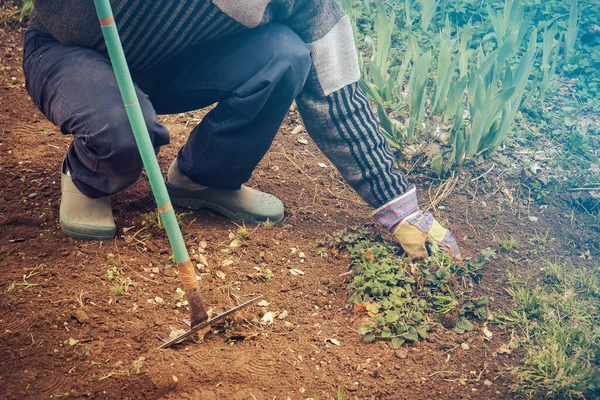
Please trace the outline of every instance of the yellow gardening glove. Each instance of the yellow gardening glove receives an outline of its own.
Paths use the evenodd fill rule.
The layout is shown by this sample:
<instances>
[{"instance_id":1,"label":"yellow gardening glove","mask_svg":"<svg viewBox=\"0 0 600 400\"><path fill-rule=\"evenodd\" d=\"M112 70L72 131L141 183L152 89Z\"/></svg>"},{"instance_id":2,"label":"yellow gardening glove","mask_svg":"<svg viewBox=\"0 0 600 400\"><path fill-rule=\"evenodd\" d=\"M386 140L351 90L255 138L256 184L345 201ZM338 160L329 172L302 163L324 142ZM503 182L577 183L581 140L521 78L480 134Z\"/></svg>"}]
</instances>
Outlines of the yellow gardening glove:
<instances>
[{"instance_id":1,"label":"yellow gardening glove","mask_svg":"<svg viewBox=\"0 0 600 400\"><path fill-rule=\"evenodd\" d=\"M393 232L398 242L412 260L423 259L428 258L428 248L427 244L436 243L446 249L455 257L460 258L460 251L453 236L449 230L444 228L434 219L432 213L419 212L407 218L401 222Z\"/></svg>"},{"instance_id":2,"label":"yellow gardening glove","mask_svg":"<svg viewBox=\"0 0 600 400\"><path fill-rule=\"evenodd\" d=\"M428 247L431 243L435 243L446 249L449 253L460 259L460 251L453 236L449 230L444 228L436 221L431 213L423 213L419 208L414 186L411 190L381 207L374 212L373 217L392 232L398 242L407 254L412 260L425 259L429 256Z\"/></svg>"}]
</instances>

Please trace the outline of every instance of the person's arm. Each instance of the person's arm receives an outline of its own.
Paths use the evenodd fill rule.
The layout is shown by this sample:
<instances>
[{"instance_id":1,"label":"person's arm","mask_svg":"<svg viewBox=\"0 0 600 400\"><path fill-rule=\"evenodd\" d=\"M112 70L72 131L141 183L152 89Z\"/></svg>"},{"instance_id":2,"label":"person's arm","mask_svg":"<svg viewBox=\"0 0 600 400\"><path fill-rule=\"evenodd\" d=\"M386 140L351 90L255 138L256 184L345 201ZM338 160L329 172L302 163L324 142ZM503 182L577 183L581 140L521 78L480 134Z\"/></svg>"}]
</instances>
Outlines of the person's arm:
<instances>
[{"instance_id":1,"label":"person's arm","mask_svg":"<svg viewBox=\"0 0 600 400\"><path fill-rule=\"evenodd\" d=\"M454 254L458 254L456 243L450 232L437 223L431 214L424 214L419 210L415 190L410 188L403 174L394 168L395 159L378 127L378 123L364 94L359 87L360 73L355 43L349 18L345 16L339 0L273 0L261 2L261 7L251 6L241 0L214 0L215 6L250 29L271 22L285 23L310 47L313 64L305 87L297 99L298 108L308 132L324 154L329 158L352 188L369 204L375 209L374 218L391 231L412 259L427 257L426 241L434 241L445 247Z\"/></svg>"}]
</instances>

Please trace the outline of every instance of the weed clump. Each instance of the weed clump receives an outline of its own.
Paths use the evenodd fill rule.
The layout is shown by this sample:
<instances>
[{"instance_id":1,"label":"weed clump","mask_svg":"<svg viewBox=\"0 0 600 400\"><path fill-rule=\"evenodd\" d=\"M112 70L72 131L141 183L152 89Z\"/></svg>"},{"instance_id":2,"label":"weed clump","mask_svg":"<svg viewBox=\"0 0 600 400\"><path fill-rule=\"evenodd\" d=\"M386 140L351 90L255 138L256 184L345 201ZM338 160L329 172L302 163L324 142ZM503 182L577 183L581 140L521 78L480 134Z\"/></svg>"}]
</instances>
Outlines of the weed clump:
<instances>
[{"instance_id":1,"label":"weed clump","mask_svg":"<svg viewBox=\"0 0 600 400\"><path fill-rule=\"evenodd\" d=\"M600 392L600 268L570 267L557 264L552 264L544 268L544 284L532 284L526 280L521 282L514 277L509 277L510 285L509 292L515 304L511 311L500 318L516 332L514 345L525 350L524 362L511 370L516 380L512 388L516 393L529 397L541 395L545 397L566 399L579 398L598 398Z\"/></svg>"},{"instance_id":2,"label":"weed clump","mask_svg":"<svg viewBox=\"0 0 600 400\"><path fill-rule=\"evenodd\" d=\"M486 259L482 257L475 262L459 263L454 261L452 257L437 249L428 260L415 264L402 257L401 248L375 238L367 229L345 230L334 235L331 241L335 254L344 249L349 250L354 276L348 286L353 292L347 302L354 304L355 313L367 313L368 321L360 330L365 342L369 343L379 339L389 340L396 349L406 342L415 342L427 337L427 333L432 327L441 325L460 333L473 330L472 318L483 320L487 317L488 298L472 298L473 283L478 279L477 271Z\"/></svg>"}]
</instances>

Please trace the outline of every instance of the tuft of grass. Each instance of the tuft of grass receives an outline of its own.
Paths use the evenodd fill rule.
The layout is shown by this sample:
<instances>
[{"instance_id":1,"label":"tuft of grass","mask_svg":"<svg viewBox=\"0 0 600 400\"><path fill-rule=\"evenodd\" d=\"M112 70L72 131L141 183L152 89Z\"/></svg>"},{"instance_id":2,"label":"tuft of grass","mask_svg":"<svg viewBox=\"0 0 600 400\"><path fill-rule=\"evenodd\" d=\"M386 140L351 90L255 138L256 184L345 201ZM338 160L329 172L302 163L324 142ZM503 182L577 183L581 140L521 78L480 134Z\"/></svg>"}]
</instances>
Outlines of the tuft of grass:
<instances>
[{"instance_id":1,"label":"tuft of grass","mask_svg":"<svg viewBox=\"0 0 600 400\"><path fill-rule=\"evenodd\" d=\"M509 312L501 316L501 320L516 331L514 345L524 349L525 356L522 364L511 370L515 380L512 388L517 394L528 397L545 397L566 399L581 398L597 398L600 394L600 375L597 368L600 363L600 267L594 269L550 263L543 271L544 284L534 283L529 280L520 281L509 276L510 287L508 291L513 298L514 306Z\"/></svg>"},{"instance_id":2,"label":"tuft of grass","mask_svg":"<svg viewBox=\"0 0 600 400\"><path fill-rule=\"evenodd\" d=\"M272 229L272 228L276 227L277 224L271 220L269 219L268 219L261 225L268 229Z\"/></svg>"},{"instance_id":3,"label":"tuft of grass","mask_svg":"<svg viewBox=\"0 0 600 400\"><path fill-rule=\"evenodd\" d=\"M142 370L143 363L146 359L145 357L141 356L139 358L133 361L133 370L136 375L141 373L141 368Z\"/></svg>"},{"instance_id":4,"label":"tuft of grass","mask_svg":"<svg viewBox=\"0 0 600 400\"><path fill-rule=\"evenodd\" d=\"M499 241L501 248L507 252L511 252L516 248L517 244L517 240L511 237L512 238L506 238Z\"/></svg>"},{"instance_id":5,"label":"tuft of grass","mask_svg":"<svg viewBox=\"0 0 600 400\"><path fill-rule=\"evenodd\" d=\"M29 282L29 279L39 274L44 268L44 264L40 264L29 270L24 273L22 278L22 282L12 282L7 288L4 293L6 294L11 292L15 289L20 286L26 288L28 288L39 285L35 284Z\"/></svg>"},{"instance_id":6,"label":"tuft of grass","mask_svg":"<svg viewBox=\"0 0 600 400\"><path fill-rule=\"evenodd\" d=\"M248 239L249 237L249 232L247 228L246 229L245 224L240 225L242 226L236 224L238 227L238 229L235 234L235 238L241 241L244 241Z\"/></svg>"},{"instance_id":7,"label":"tuft of grass","mask_svg":"<svg viewBox=\"0 0 600 400\"><path fill-rule=\"evenodd\" d=\"M113 293L117 295L122 296L128 295L129 289L134 283L130 278L126 278L122 275L122 271L115 266L111 266L107 271L107 280L112 282L110 289Z\"/></svg>"}]
</instances>

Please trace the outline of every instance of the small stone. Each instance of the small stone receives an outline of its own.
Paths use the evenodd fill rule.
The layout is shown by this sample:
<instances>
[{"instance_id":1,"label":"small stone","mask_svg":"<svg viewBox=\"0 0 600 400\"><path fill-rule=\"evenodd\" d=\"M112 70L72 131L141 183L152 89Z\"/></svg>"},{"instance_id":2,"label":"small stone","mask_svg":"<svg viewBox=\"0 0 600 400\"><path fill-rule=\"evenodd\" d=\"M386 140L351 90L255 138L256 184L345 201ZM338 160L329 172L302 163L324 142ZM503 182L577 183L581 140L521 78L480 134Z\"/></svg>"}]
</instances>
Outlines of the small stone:
<instances>
[{"instance_id":1,"label":"small stone","mask_svg":"<svg viewBox=\"0 0 600 400\"><path fill-rule=\"evenodd\" d=\"M493 384L492 382L486 379L484 382L484 385L489 387L490 386Z\"/></svg>"},{"instance_id":2,"label":"small stone","mask_svg":"<svg viewBox=\"0 0 600 400\"><path fill-rule=\"evenodd\" d=\"M276 317L281 320L286 319L289 314L287 310L284 310Z\"/></svg>"},{"instance_id":3,"label":"small stone","mask_svg":"<svg viewBox=\"0 0 600 400\"><path fill-rule=\"evenodd\" d=\"M80 310L76 310L73 314L73 318L75 318L78 322L83 324L88 323L90 322L90 318L84 310L78 309Z\"/></svg>"},{"instance_id":4,"label":"small stone","mask_svg":"<svg viewBox=\"0 0 600 400\"><path fill-rule=\"evenodd\" d=\"M156 304L163 304L164 302L164 300L160 297L156 296L154 300Z\"/></svg>"},{"instance_id":5,"label":"small stone","mask_svg":"<svg viewBox=\"0 0 600 400\"><path fill-rule=\"evenodd\" d=\"M406 359L408 355L408 351L404 349L400 349L395 351L395 356L400 359Z\"/></svg>"},{"instance_id":6,"label":"small stone","mask_svg":"<svg viewBox=\"0 0 600 400\"><path fill-rule=\"evenodd\" d=\"M465 351L470 349L470 346L466 343L462 343L461 346L462 349L465 350Z\"/></svg>"}]
</instances>

